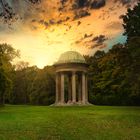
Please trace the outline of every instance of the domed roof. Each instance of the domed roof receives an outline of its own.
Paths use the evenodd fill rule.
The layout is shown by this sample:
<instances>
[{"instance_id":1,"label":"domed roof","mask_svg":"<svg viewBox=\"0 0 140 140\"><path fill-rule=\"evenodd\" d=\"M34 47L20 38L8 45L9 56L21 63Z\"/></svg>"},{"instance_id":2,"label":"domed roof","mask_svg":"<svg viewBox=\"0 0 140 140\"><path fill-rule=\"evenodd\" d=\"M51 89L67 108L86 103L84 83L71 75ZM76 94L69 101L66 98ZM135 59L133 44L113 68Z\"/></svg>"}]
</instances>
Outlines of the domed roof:
<instances>
[{"instance_id":1,"label":"domed roof","mask_svg":"<svg viewBox=\"0 0 140 140\"><path fill-rule=\"evenodd\" d=\"M56 64L72 63L86 63L85 58L79 53L75 51L66 51L68 52L64 52L63 55L62 53L59 59Z\"/></svg>"}]
</instances>

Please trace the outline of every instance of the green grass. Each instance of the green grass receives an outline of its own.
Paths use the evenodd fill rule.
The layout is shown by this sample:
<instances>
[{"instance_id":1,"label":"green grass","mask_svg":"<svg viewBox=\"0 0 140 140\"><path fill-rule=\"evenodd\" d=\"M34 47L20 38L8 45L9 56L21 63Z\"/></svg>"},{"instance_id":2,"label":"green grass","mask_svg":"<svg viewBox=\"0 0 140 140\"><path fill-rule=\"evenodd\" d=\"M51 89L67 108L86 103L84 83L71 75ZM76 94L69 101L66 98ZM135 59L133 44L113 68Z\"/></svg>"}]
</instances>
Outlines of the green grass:
<instances>
[{"instance_id":1,"label":"green grass","mask_svg":"<svg viewBox=\"0 0 140 140\"><path fill-rule=\"evenodd\" d=\"M0 140L140 140L140 107L118 107L104 106L74 107L57 107L35 106L17 106L8 105L0 108Z\"/></svg>"}]
</instances>

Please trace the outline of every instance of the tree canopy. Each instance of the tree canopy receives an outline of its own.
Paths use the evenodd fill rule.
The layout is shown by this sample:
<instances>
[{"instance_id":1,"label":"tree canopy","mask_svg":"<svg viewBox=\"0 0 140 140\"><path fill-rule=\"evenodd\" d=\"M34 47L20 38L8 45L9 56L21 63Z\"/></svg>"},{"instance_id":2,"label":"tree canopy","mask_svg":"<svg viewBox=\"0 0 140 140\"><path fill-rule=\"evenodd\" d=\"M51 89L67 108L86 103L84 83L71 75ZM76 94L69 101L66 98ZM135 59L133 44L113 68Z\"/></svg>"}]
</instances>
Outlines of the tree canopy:
<instances>
[{"instance_id":1,"label":"tree canopy","mask_svg":"<svg viewBox=\"0 0 140 140\"><path fill-rule=\"evenodd\" d=\"M127 11L126 15L123 16L123 23L124 31L125 29L124 35L127 35L128 39L132 37L140 36L140 2L132 9L129 8Z\"/></svg>"},{"instance_id":2,"label":"tree canopy","mask_svg":"<svg viewBox=\"0 0 140 140\"><path fill-rule=\"evenodd\" d=\"M0 104L3 104L4 102L4 97L6 93L9 94L11 92L12 88L12 82L10 78L10 75L13 68L12 63L13 59L19 56L19 51L15 50L14 48L7 44L0 44Z\"/></svg>"}]
</instances>

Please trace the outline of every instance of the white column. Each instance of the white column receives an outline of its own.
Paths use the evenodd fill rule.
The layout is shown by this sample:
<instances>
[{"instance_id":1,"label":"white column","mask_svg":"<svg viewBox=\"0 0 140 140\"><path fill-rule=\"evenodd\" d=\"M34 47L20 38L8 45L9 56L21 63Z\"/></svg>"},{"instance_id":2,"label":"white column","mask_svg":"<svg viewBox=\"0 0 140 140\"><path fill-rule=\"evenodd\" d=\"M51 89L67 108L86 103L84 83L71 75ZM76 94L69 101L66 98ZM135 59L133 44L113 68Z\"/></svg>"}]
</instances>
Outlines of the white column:
<instances>
[{"instance_id":1,"label":"white column","mask_svg":"<svg viewBox=\"0 0 140 140\"><path fill-rule=\"evenodd\" d=\"M65 74L61 73L61 94L60 101L63 105L64 101L64 75Z\"/></svg>"},{"instance_id":2,"label":"white column","mask_svg":"<svg viewBox=\"0 0 140 140\"><path fill-rule=\"evenodd\" d=\"M82 84L81 80L81 78L82 80L81 75L79 75L78 80L78 102L81 102L82 100Z\"/></svg>"},{"instance_id":3,"label":"white column","mask_svg":"<svg viewBox=\"0 0 140 140\"><path fill-rule=\"evenodd\" d=\"M59 75L60 74L56 73L56 94L55 103L57 104L59 100L59 96L58 98L59 94Z\"/></svg>"},{"instance_id":4,"label":"white column","mask_svg":"<svg viewBox=\"0 0 140 140\"><path fill-rule=\"evenodd\" d=\"M72 102L75 103L76 103L76 73L74 71L72 74Z\"/></svg>"},{"instance_id":5,"label":"white column","mask_svg":"<svg viewBox=\"0 0 140 140\"><path fill-rule=\"evenodd\" d=\"M82 73L82 103L85 104L86 100L85 102L86 94L86 84L85 73Z\"/></svg>"},{"instance_id":6,"label":"white column","mask_svg":"<svg viewBox=\"0 0 140 140\"><path fill-rule=\"evenodd\" d=\"M71 103L72 99L72 80L71 82L72 78L71 80L71 75L69 75L68 78L68 103Z\"/></svg>"},{"instance_id":7,"label":"white column","mask_svg":"<svg viewBox=\"0 0 140 140\"><path fill-rule=\"evenodd\" d=\"M86 76L86 100L85 98L86 102L87 104L88 102L88 85L87 74Z\"/></svg>"}]
</instances>

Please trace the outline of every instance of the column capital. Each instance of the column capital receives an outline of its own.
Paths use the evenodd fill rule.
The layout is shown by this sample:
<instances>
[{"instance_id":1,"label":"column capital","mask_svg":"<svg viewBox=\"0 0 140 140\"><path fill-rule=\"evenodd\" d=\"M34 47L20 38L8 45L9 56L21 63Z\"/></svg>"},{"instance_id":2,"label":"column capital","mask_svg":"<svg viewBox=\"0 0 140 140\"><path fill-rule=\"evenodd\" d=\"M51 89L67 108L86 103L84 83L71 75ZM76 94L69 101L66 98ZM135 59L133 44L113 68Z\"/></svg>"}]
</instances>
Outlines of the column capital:
<instances>
[{"instance_id":1,"label":"column capital","mask_svg":"<svg viewBox=\"0 0 140 140\"><path fill-rule=\"evenodd\" d=\"M75 76L76 72L77 71L72 71L72 76L74 74Z\"/></svg>"}]
</instances>

